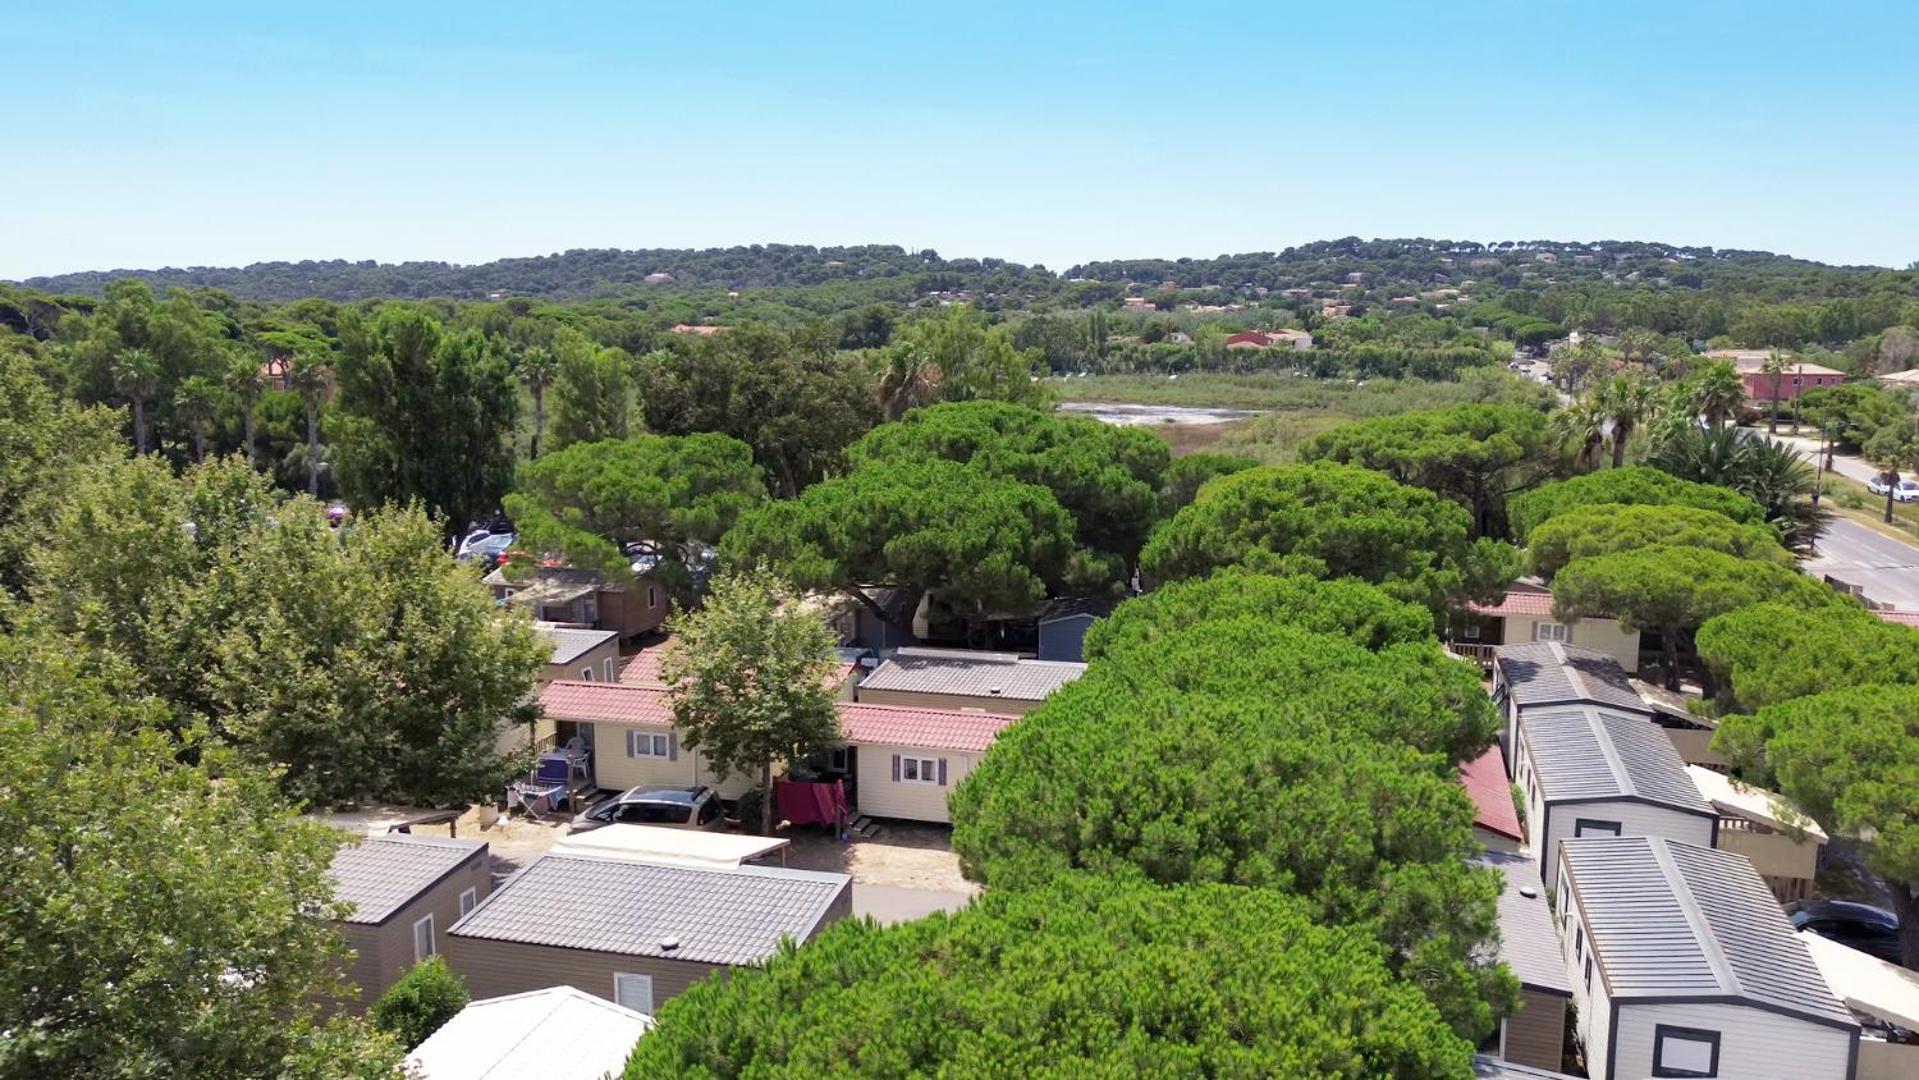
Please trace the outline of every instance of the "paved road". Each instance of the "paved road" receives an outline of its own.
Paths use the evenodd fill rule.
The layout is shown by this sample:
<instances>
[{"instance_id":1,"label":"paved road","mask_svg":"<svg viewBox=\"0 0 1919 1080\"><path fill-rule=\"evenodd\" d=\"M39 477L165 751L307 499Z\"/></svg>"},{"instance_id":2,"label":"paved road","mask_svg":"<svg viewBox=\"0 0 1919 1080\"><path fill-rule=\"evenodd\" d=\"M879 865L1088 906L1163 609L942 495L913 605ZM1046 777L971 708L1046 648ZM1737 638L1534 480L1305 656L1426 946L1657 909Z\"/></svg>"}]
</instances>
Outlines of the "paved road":
<instances>
[{"instance_id":1,"label":"paved road","mask_svg":"<svg viewBox=\"0 0 1919 1080\"><path fill-rule=\"evenodd\" d=\"M855 882L853 886L852 913L855 917L871 915L877 922L885 925L918 919L939 911L954 911L966 905L973 898L967 893L864 884Z\"/></svg>"},{"instance_id":2,"label":"paved road","mask_svg":"<svg viewBox=\"0 0 1919 1080\"><path fill-rule=\"evenodd\" d=\"M1919 548L1890 537L1847 519L1836 518L1820 542L1816 556L1803 564L1808 573L1841 581L1875 604L1910 611L1919 611Z\"/></svg>"},{"instance_id":3,"label":"paved road","mask_svg":"<svg viewBox=\"0 0 1919 1080\"><path fill-rule=\"evenodd\" d=\"M1833 471L1861 483L1866 483L1878 475L1878 470L1858 457L1839 454L1833 458ZM1800 451L1807 462L1817 468L1818 439L1783 434L1771 437Z\"/></svg>"}]
</instances>

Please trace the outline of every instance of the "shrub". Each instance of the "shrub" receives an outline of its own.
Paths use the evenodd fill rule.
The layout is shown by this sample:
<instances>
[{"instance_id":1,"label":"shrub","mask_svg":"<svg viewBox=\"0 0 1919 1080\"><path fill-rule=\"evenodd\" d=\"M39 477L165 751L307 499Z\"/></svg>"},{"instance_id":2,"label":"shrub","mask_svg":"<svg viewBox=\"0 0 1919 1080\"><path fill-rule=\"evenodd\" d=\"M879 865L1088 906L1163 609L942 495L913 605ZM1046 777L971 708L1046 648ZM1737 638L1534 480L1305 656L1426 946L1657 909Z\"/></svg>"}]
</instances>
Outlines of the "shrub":
<instances>
[{"instance_id":1,"label":"shrub","mask_svg":"<svg viewBox=\"0 0 1919 1080\"><path fill-rule=\"evenodd\" d=\"M416 1047L465 1007L470 997L464 981L448 967L441 956L433 956L413 967L386 991L373 1006L370 1015L375 1027L390 1033L409 1049Z\"/></svg>"}]
</instances>

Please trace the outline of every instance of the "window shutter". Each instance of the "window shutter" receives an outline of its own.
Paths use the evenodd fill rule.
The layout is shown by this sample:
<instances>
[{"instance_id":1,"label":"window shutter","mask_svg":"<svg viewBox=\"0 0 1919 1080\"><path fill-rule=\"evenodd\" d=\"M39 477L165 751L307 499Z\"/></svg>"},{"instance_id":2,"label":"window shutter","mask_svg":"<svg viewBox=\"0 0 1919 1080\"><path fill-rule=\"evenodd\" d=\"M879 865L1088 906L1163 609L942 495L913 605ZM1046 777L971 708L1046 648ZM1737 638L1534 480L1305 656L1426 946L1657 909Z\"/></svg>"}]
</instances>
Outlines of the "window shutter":
<instances>
[{"instance_id":1,"label":"window shutter","mask_svg":"<svg viewBox=\"0 0 1919 1080\"><path fill-rule=\"evenodd\" d=\"M895 754L891 758L891 779L895 782L900 781L902 772L901 759L901 755Z\"/></svg>"},{"instance_id":2,"label":"window shutter","mask_svg":"<svg viewBox=\"0 0 1919 1080\"><path fill-rule=\"evenodd\" d=\"M668 733L667 739L668 761L677 761L678 757L678 743L677 732Z\"/></svg>"},{"instance_id":3,"label":"window shutter","mask_svg":"<svg viewBox=\"0 0 1919 1080\"><path fill-rule=\"evenodd\" d=\"M630 758L638 756L637 745L637 739L640 733L638 731L629 728L626 732L626 756Z\"/></svg>"},{"instance_id":4,"label":"window shutter","mask_svg":"<svg viewBox=\"0 0 1919 1080\"><path fill-rule=\"evenodd\" d=\"M938 759L937 770L937 781L938 785L943 787L947 785L948 779L948 760L942 757Z\"/></svg>"}]
</instances>

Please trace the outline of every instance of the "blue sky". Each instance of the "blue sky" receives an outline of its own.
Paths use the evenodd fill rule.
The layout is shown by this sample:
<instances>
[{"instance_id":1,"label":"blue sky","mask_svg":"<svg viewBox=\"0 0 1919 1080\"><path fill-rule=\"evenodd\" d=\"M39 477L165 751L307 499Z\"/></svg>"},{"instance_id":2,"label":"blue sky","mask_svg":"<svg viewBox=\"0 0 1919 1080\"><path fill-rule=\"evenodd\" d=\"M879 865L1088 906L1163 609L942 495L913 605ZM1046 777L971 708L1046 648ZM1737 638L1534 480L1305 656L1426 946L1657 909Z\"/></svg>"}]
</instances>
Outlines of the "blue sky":
<instances>
[{"instance_id":1,"label":"blue sky","mask_svg":"<svg viewBox=\"0 0 1919 1080\"><path fill-rule=\"evenodd\" d=\"M1774 250L1830 261L1905 266L1919 257L1919 5L1908 3L1334 3L928 3L434 4L0 3L0 279L71 270L337 257L468 262L575 248L879 242L1065 267L1088 258L1251 252L1344 235L1506 239L1643 239Z\"/></svg>"}]
</instances>

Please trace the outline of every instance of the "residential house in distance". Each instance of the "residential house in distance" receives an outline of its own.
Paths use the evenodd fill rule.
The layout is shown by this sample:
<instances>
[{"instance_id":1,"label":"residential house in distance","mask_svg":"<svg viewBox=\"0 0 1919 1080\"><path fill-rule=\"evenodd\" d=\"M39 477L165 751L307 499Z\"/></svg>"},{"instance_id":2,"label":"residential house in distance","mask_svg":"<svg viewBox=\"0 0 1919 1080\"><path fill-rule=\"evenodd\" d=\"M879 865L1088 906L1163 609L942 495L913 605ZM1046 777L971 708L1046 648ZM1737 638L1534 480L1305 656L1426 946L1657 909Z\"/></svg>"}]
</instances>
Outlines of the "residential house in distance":
<instances>
[{"instance_id":1,"label":"residential house in distance","mask_svg":"<svg viewBox=\"0 0 1919 1080\"><path fill-rule=\"evenodd\" d=\"M1572 978L1578 1030L1589 1074L1596 1080L1636 1080L1643 1077L1712 1077L1729 1080L1853 1080L1861 1028L1832 992L1770 891L1745 857L1659 836L1566 839L1554 887L1563 953Z\"/></svg>"},{"instance_id":2,"label":"residential house in distance","mask_svg":"<svg viewBox=\"0 0 1919 1080\"><path fill-rule=\"evenodd\" d=\"M454 926L447 937L447 961L464 978L475 997L494 997L567 985L646 1015L697 981L738 967L762 964L773 956L784 938L802 944L851 911L851 880L847 875L757 866L726 868L657 864L622 859L547 854L530 863Z\"/></svg>"},{"instance_id":3,"label":"residential house in distance","mask_svg":"<svg viewBox=\"0 0 1919 1080\"><path fill-rule=\"evenodd\" d=\"M538 680L542 685L562 679L575 679L583 681L617 681L621 670L618 632L614 630L584 629L553 624L539 624L536 629L553 646L548 661L539 674Z\"/></svg>"},{"instance_id":4,"label":"residential house in distance","mask_svg":"<svg viewBox=\"0 0 1919 1080\"><path fill-rule=\"evenodd\" d=\"M654 1026L650 1017L568 986L557 987L471 1002L406 1056L407 1076L425 1080L482 1080L535 1075L542 1080L598 1080L620 1074L638 1039Z\"/></svg>"},{"instance_id":5,"label":"residential house in distance","mask_svg":"<svg viewBox=\"0 0 1919 1080\"><path fill-rule=\"evenodd\" d=\"M1571 979L1563 960L1551 910L1546 899L1537 862L1524 855L1489 851L1475 861L1500 872L1504 883L1498 906L1500 937L1499 959L1508 965L1521 984L1519 1008L1502 1020L1496 1043L1484 1047L1506 1063L1542 1069L1557 1069L1562 1065L1572 993Z\"/></svg>"},{"instance_id":6,"label":"residential house in distance","mask_svg":"<svg viewBox=\"0 0 1919 1080\"><path fill-rule=\"evenodd\" d=\"M609 584L598 570L561 567L537 567L526 581L511 581L504 566L495 569L483 579L498 602L530 610L535 620L572 627L615 631L622 641L656 630L665 620L668 610L667 591L648 575L637 578L629 587Z\"/></svg>"},{"instance_id":7,"label":"residential house in distance","mask_svg":"<svg viewBox=\"0 0 1919 1080\"><path fill-rule=\"evenodd\" d=\"M1746 856L1782 904L1809 896L1827 837L1825 831L1777 794L1742 783L1716 770L1689 764L1686 770L1703 798L1721 815L1714 847Z\"/></svg>"},{"instance_id":8,"label":"residential house in distance","mask_svg":"<svg viewBox=\"0 0 1919 1080\"><path fill-rule=\"evenodd\" d=\"M1050 602L1038 618L1036 659L1079 663L1084 661L1083 643L1085 635L1095 621L1110 615L1116 603L1113 598L1082 598L1057 599Z\"/></svg>"},{"instance_id":9,"label":"residential house in distance","mask_svg":"<svg viewBox=\"0 0 1919 1080\"><path fill-rule=\"evenodd\" d=\"M855 699L864 703L979 711L1010 715L1024 715L1060 687L1080 676L1086 668L1083 663L1029 659L1014 654L912 647L899 649L859 683Z\"/></svg>"},{"instance_id":10,"label":"residential house in distance","mask_svg":"<svg viewBox=\"0 0 1919 1080\"><path fill-rule=\"evenodd\" d=\"M1553 642L1574 645L1608 655L1627 673L1639 670L1640 633L1623 629L1617 620L1606 618L1586 618L1562 623L1554 618L1551 591L1536 579L1523 579L1513 584L1497 604L1470 604L1451 620L1449 636L1456 652L1481 660L1484 648L1519 644Z\"/></svg>"},{"instance_id":11,"label":"residential house in distance","mask_svg":"<svg viewBox=\"0 0 1919 1080\"><path fill-rule=\"evenodd\" d=\"M978 763L998 733L1017 719L1013 716L981 712L850 702L840 704L841 730L846 743L844 760L834 762L847 778L849 802L868 816L941 823L951 822L947 799L954 788Z\"/></svg>"},{"instance_id":12,"label":"residential house in distance","mask_svg":"<svg viewBox=\"0 0 1919 1080\"><path fill-rule=\"evenodd\" d=\"M1744 382L1748 399L1755 407L1766 408L1773 403L1774 377L1764 370L1773 350L1724 349L1705 352L1705 357L1731 361ZM1778 399L1783 402L1792 401L1807 389L1837 385L1845 379L1845 373L1816 363L1792 362L1784 374L1778 378Z\"/></svg>"},{"instance_id":13,"label":"residential house in distance","mask_svg":"<svg viewBox=\"0 0 1919 1080\"><path fill-rule=\"evenodd\" d=\"M1517 769L1516 736L1521 714L1534 707L1589 703L1651 719L1653 711L1633 688L1617 661L1601 652L1555 642L1499 646L1494 651L1491 695L1505 722L1500 736L1509 770Z\"/></svg>"},{"instance_id":14,"label":"residential house in distance","mask_svg":"<svg viewBox=\"0 0 1919 1080\"><path fill-rule=\"evenodd\" d=\"M1227 336L1226 347L1230 349L1250 349L1289 348L1295 350L1308 350L1313 347L1314 337L1307 331L1291 328L1269 331L1246 331Z\"/></svg>"},{"instance_id":15,"label":"residential house in distance","mask_svg":"<svg viewBox=\"0 0 1919 1080\"><path fill-rule=\"evenodd\" d=\"M360 991L352 1005L369 1006L416 963L440 952L444 933L490 893L492 880L487 844L481 841L396 834L365 838L340 848L331 867L335 898L353 906L353 913L337 925L354 955L347 975Z\"/></svg>"},{"instance_id":16,"label":"residential house in distance","mask_svg":"<svg viewBox=\"0 0 1919 1080\"><path fill-rule=\"evenodd\" d=\"M1562 843L1570 839L1593 836L1662 836L1710 848L1716 843L1719 815L1700 795L1684 764L1661 730L1644 717L1581 704L1525 710L1519 724L1515 779L1525 795L1531 852L1539 859L1545 881L1553 880Z\"/></svg>"}]
</instances>

